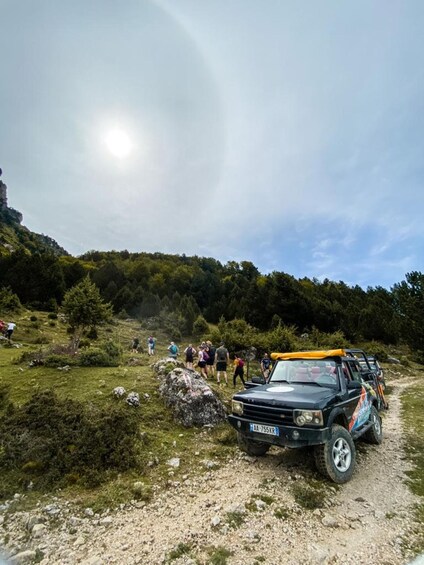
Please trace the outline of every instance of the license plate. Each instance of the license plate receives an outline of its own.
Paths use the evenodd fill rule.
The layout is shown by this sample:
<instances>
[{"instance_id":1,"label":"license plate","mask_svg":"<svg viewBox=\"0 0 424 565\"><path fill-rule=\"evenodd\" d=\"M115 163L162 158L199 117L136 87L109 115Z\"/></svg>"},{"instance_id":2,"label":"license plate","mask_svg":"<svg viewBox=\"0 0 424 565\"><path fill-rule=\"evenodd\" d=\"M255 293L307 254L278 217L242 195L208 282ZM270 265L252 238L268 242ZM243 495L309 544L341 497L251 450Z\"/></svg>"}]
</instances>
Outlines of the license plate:
<instances>
[{"instance_id":1,"label":"license plate","mask_svg":"<svg viewBox=\"0 0 424 565\"><path fill-rule=\"evenodd\" d=\"M269 435L279 436L279 428L277 427L265 425L260 424L250 423L250 431L253 432L257 432Z\"/></svg>"}]
</instances>

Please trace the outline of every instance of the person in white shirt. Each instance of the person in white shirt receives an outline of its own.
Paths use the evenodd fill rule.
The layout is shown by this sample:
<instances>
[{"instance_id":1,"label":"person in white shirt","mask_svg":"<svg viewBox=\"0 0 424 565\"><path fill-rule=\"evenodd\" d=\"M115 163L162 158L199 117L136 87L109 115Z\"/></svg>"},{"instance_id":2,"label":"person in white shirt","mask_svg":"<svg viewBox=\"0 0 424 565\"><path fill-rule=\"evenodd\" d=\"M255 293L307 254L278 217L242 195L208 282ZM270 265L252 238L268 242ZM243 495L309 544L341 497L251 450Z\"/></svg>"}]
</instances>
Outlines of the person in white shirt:
<instances>
[{"instance_id":1,"label":"person in white shirt","mask_svg":"<svg viewBox=\"0 0 424 565\"><path fill-rule=\"evenodd\" d=\"M13 322L9 322L8 325L7 329L6 334L7 339L10 341L12 335L16 327L16 324Z\"/></svg>"}]
</instances>

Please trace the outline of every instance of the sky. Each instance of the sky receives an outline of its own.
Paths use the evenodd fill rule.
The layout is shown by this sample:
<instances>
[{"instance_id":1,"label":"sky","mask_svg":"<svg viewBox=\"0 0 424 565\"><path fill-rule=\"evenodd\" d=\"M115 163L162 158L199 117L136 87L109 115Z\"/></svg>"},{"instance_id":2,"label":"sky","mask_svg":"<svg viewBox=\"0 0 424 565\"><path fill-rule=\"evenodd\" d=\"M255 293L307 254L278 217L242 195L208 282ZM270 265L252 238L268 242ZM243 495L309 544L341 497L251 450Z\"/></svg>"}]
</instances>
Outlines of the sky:
<instances>
[{"instance_id":1,"label":"sky","mask_svg":"<svg viewBox=\"0 0 424 565\"><path fill-rule=\"evenodd\" d=\"M92 249L159 252L213 257L221 261L252 261L263 274L280 270L295 276L342 281L350 285L391 287L412 270L423 271L424 233L423 209L424 201L424 3L420 0L319 0L0 0L0 162L10 205L24 214L23 224L33 231L47 234L75 256Z\"/></svg>"}]
</instances>

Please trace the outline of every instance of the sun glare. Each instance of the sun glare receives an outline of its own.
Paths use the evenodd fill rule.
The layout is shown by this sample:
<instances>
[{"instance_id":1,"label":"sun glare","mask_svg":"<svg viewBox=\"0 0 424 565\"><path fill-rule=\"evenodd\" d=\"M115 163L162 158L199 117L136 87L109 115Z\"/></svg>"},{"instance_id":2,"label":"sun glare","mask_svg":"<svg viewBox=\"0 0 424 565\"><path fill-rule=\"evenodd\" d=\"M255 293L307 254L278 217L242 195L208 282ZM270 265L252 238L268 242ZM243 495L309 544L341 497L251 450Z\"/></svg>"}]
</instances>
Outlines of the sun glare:
<instances>
[{"instance_id":1,"label":"sun glare","mask_svg":"<svg viewBox=\"0 0 424 565\"><path fill-rule=\"evenodd\" d=\"M117 129L110 131L107 135L105 139L106 144L110 152L116 157L120 158L124 158L128 156L131 151L132 147L131 141L127 134L124 131Z\"/></svg>"}]
</instances>

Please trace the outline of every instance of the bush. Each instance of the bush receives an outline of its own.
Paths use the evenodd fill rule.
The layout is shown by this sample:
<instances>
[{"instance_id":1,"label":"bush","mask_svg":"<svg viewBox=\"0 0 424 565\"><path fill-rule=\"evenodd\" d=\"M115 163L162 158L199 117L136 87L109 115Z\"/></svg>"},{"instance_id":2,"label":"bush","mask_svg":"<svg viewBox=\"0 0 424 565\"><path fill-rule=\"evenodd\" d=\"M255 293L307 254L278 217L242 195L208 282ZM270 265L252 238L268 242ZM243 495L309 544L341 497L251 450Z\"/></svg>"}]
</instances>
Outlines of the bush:
<instances>
[{"instance_id":1,"label":"bush","mask_svg":"<svg viewBox=\"0 0 424 565\"><path fill-rule=\"evenodd\" d=\"M203 316L199 315L196 319L193 324L193 333L196 337L200 337L206 334L209 330L209 326L207 322Z\"/></svg>"},{"instance_id":2,"label":"bush","mask_svg":"<svg viewBox=\"0 0 424 565\"><path fill-rule=\"evenodd\" d=\"M53 312L52 312L48 314L48 319L53 320L57 320L58 318L58 317L57 313Z\"/></svg>"},{"instance_id":3,"label":"bush","mask_svg":"<svg viewBox=\"0 0 424 565\"><path fill-rule=\"evenodd\" d=\"M98 348L88 348L81 352L79 356L79 364L83 366L97 366L104 367L113 366L117 366L119 363L109 357L106 352Z\"/></svg>"},{"instance_id":4,"label":"bush","mask_svg":"<svg viewBox=\"0 0 424 565\"><path fill-rule=\"evenodd\" d=\"M37 316L33 315L31 315L30 320L32 322L36 322L38 320Z\"/></svg>"},{"instance_id":5,"label":"bush","mask_svg":"<svg viewBox=\"0 0 424 565\"><path fill-rule=\"evenodd\" d=\"M44 359L44 366L52 368L62 367L66 365L75 365L75 359L73 356L67 355L53 354L49 354Z\"/></svg>"},{"instance_id":6,"label":"bush","mask_svg":"<svg viewBox=\"0 0 424 565\"><path fill-rule=\"evenodd\" d=\"M343 332L339 330L330 334L323 332L314 327L310 333L309 338L312 343L312 347L322 349L330 349L349 348L350 345Z\"/></svg>"},{"instance_id":7,"label":"bush","mask_svg":"<svg viewBox=\"0 0 424 565\"><path fill-rule=\"evenodd\" d=\"M111 340L108 340L108 341L101 345L102 350L104 350L107 355L112 359L119 360L121 356L122 352L121 346L117 344Z\"/></svg>"},{"instance_id":8,"label":"bush","mask_svg":"<svg viewBox=\"0 0 424 565\"><path fill-rule=\"evenodd\" d=\"M253 345L257 344L260 337L259 331L244 320L236 319L226 323L225 320L221 320L219 324L219 328L221 339L225 342L226 346L231 352L243 350Z\"/></svg>"},{"instance_id":9,"label":"bush","mask_svg":"<svg viewBox=\"0 0 424 565\"><path fill-rule=\"evenodd\" d=\"M16 484L11 486L11 493L19 485L32 480L35 489L44 489L54 486L66 485L70 476L73 482L80 482L91 486L100 484L106 478L106 472L111 470L124 471L138 466L139 456L138 425L136 413L123 405L97 409L77 401L59 399L52 390L34 394L30 400L22 406L11 409L0 419L0 475L13 470Z\"/></svg>"},{"instance_id":10,"label":"bush","mask_svg":"<svg viewBox=\"0 0 424 565\"><path fill-rule=\"evenodd\" d=\"M258 340L259 349L265 352L281 352L294 351L298 349L298 340L296 334L296 328L293 326L286 326L279 323L275 328L261 335L261 339Z\"/></svg>"},{"instance_id":11,"label":"bush","mask_svg":"<svg viewBox=\"0 0 424 565\"><path fill-rule=\"evenodd\" d=\"M1 383L0 384L0 410L2 410L7 406L9 401L10 391L11 388L9 384Z\"/></svg>"},{"instance_id":12,"label":"bush","mask_svg":"<svg viewBox=\"0 0 424 565\"><path fill-rule=\"evenodd\" d=\"M17 364L24 363L28 363L33 366L37 366L44 365L44 361L45 353L41 349L35 352L33 351L27 351L22 353L19 358L14 362Z\"/></svg>"},{"instance_id":13,"label":"bush","mask_svg":"<svg viewBox=\"0 0 424 565\"><path fill-rule=\"evenodd\" d=\"M111 340L108 341L103 343L99 347L88 348L81 352L79 356L80 364L84 366L104 366L102 367L118 366L121 360L122 348Z\"/></svg>"},{"instance_id":14,"label":"bush","mask_svg":"<svg viewBox=\"0 0 424 565\"><path fill-rule=\"evenodd\" d=\"M12 292L10 288L1 287L0 290L0 311L5 312L16 312L23 308L17 295Z\"/></svg>"}]
</instances>

